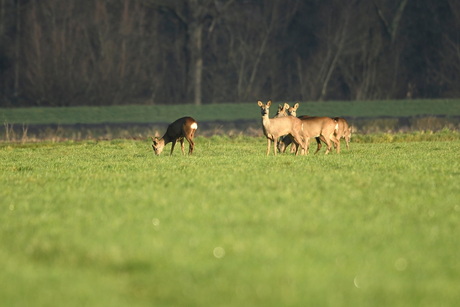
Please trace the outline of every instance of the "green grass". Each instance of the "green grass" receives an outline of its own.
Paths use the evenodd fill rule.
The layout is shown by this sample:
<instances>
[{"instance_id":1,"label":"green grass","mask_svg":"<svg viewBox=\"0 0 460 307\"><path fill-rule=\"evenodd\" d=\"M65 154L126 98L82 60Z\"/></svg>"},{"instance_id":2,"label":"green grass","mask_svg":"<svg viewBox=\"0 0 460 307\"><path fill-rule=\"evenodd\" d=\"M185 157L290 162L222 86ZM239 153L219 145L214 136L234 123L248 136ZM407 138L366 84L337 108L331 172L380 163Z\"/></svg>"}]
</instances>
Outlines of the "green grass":
<instances>
[{"instance_id":1,"label":"green grass","mask_svg":"<svg viewBox=\"0 0 460 307\"><path fill-rule=\"evenodd\" d=\"M0 108L0 119L1 123L18 124L71 124L80 123L84 124L97 123L141 123L170 122L179 117L187 115L195 117L199 121L247 119L260 119L260 111L255 101L254 103L226 104L209 104L201 106L187 105L160 105L142 106L136 105L101 107L74 107L60 108L56 107L48 108L41 107L31 108ZM301 102L298 114L356 117L407 116L434 115L460 116L460 100L392 100L390 101L340 101L318 102ZM272 107L271 114L276 114L276 107ZM275 102L276 105L283 102Z\"/></svg>"},{"instance_id":2,"label":"green grass","mask_svg":"<svg viewBox=\"0 0 460 307\"><path fill-rule=\"evenodd\" d=\"M153 156L148 142L127 140L21 144L0 143L0 209L0 260L2 264L0 298L4 306L251 306L455 306L460 299L460 271L458 249L460 242L459 140L450 141L375 143L352 143L350 152L345 149L341 154L300 156L284 155L266 157L264 138L198 137L195 156L181 156L177 148L174 156Z\"/></svg>"},{"instance_id":3,"label":"green grass","mask_svg":"<svg viewBox=\"0 0 460 307\"><path fill-rule=\"evenodd\" d=\"M353 143L390 143L411 142L434 141L449 141L460 140L460 135L459 131L458 131L445 128L441 130L436 132L430 131L415 131L408 133L383 133L361 134L353 134L352 139Z\"/></svg>"}]
</instances>

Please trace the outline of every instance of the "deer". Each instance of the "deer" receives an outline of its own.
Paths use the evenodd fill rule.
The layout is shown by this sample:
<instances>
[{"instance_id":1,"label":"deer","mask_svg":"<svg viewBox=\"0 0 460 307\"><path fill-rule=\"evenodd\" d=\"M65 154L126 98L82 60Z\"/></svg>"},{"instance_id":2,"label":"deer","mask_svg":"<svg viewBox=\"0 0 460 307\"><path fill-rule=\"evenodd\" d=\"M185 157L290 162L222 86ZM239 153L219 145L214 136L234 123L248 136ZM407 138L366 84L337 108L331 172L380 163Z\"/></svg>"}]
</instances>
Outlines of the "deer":
<instances>
[{"instance_id":1,"label":"deer","mask_svg":"<svg viewBox=\"0 0 460 307\"><path fill-rule=\"evenodd\" d=\"M334 132L334 135L338 142L340 142L340 139L343 138L345 139L347 148L349 151L349 144L352 130L345 118L338 117L334 117L336 118L331 118L338 124L337 128ZM284 152L287 146L292 143L292 139L290 136L286 136L279 144L279 151ZM321 141L327 144L326 139L320 135L319 137L315 137L317 144L317 149L315 152L315 154L319 152L322 146ZM299 106L299 103L297 103L293 106L288 108L287 114L291 116L296 116L296 112ZM311 116L305 115L298 117L304 119ZM295 150L294 146L291 147L291 153ZM333 142L334 147L338 146Z\"/></svg>"},{"instance_id":2,"label":"deer","mask_svg":"<svg viewBox=\"0 0 460 307\"><path fill-rule=\"evenodd\" d=\"M276 115L273 117L275 118L288 116L288 109L290 108L289 104L285 103L283 104L285 105L279 105L278 108Z\"/></svg>"},{"instance_id":3,"label":"deer","mask_svg":"<svg viewBox=\"0 0 460 307\"><path fill-rule=\"evenodd\" d=\"M266 155L269 155L272 140L274 143L274 155L277 156L277 145L279 137L285 135L292 135L294 142L304 149L303 141L302 136L302 121L296 117L290 116L281 117L269 119L269 108L272 103L270 99L266 104L259 100L258 105L261 109L263 132L267 139L267 150ZM298 154L299 146L297 146L296 155Z\"/></svg>"},{"instance_id":4,"label":"deer","mask_svg":"<svg viewBox=\"0 0 460 307\"><path fill-rule=\"evenodd\" d=\"M336 138L337 142L337 143L333 142L334 148L337 148L336 149L339 154L340 148L340 142L341 138L345 138L347 150L349 150L349 144L351 136L351 128L346 120L346 119L339 117L333 117L335 118L331 118L337 123L336 128L334 132L334 137ZM316 137L317 147L315 154L319 152L322 146L321 141L327 144L326 140L323 135L322 136ZM310 117L305 115L300 117L301 119L308 118ZM281 142L280 145L282 147ZM338 149L337 145L339 145ZM292 148L291 151L292 153Z\"/></svg>"},{"instance_id":5,"label":"deer","mask_svg":"<svg viewBox=\"0 0 460 307\"><path fill-rule=\"evenodd\" d=\"M347 150L349 150L349 144L351 137L352 129L351 127L345 119L340 117L335 117L334 119L338 124L338 128L335 134L336 138L340 143L341 138L344 138L346 143Z\"/></svg>"},{"instance_id":6,"label":"deer","mask_svg":"<svg viewBox=\"0 0 460 307\"><path fill-rule=\"evenodd\" d=\"M283 137L282 136L281 142L279 142L278 148L281 153L284 153L288 145L292 143L292 137L288 135ZM287 106L287 115L296 117L296 113L298 108L299 108L299 103L295 103L292 107L288 105ZM322 146L320 139L320 137L316 137L317 147L315 154L319 151ZM291 153L296 152L296 147L294 143L291 147ZM286 108L286 104L285 102L285 106Z\"/></svg>"},{"instance_id":7,"label":"deer","mask_svg":"<svg viewBox=\"0 0 460 307\"><path fill-rule=\"evenodd\" d=\"M340 143L336 138L334 134L338 127L338 123L329 117L320 117L300 116L299 118L303 125L303 137L305 144L306 155L308 154L309 148L309 140L312 136L316 138L318 137L325 142L327 146L326 155L330 152L332 147L332 142L335 146L337 153L340 153ZM319 148L314 152L317 153Z\"/></svg>"},{"instance_id":8,"label":"deer","mask_svg":"<svg viewBox=\"0 0 460 307\"><path fill-rule=\"evenodd\" d=\"M340 151L340 144L335 135L338 129L338 122L331 118L327 117L313 117L304 115L297 118L302 119L303 129L303 137L305 144L306 152L308 155L309 144L309 140L311 137L315 137L317 144L317 149L315 154L319 151L322 146L321 141L325 142L327 145L326 155L331 151L331 140L338 154ZM287 135L279 144L278 148L280 152L284 152L287 146L292 143L292 139ZM288 108L288 113L291 117L295 117L299 104L297 102L293 107ZM297 147L295 150L298 151Z\"/></svg>"},{"instance_id":9,"label":"deer","mask_svg":"<svg viewBox=\"0 0 460 307\"><path fill-rule=\"evenodd\" d=\"M288 110L290 107L288 103L284 103L279 105L278 108L276 115L273 117L275 118L288 116ZM280 138L279 136L278 142L279 142L286 136L281 136ZM291 151L292 153L295 152L295 149L293 146L294 150L294 151Z\"/></svg>"},{"instance_id":10,"label":"deer","mask_svg":"<svg viewBox=\"0 0 460 307\"><path fill-rule=\"evenodd\" d=\"M181 145L181 150L183 155L185 155L184 148L184 138L188 141L189 145L189 150L188 154L191 155L194 149L194 145L195 145L193 140L195 132L198 127L196 120L191 117L183 117L178 119L172 123L168 125L166 132L161 139L157 137L151 139L153 142L152 147L154 152L158 157L162 152L165 145L172 142L170 156L173 154L174 148L177 141L179 141Z\"/></svg>"}]
</instances>

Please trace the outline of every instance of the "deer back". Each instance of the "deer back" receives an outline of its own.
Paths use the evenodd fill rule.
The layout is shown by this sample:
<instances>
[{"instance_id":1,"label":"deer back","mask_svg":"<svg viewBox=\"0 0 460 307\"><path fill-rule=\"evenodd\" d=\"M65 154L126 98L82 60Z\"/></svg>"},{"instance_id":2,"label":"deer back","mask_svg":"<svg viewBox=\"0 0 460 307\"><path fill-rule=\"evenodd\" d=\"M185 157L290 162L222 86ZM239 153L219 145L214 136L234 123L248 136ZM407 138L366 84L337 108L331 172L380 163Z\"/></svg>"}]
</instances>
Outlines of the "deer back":
<instances>
[{"instance_id":1,"label":"deer back","mask_svg":"<svg viewBox=\"0 0 460 307\"><path fill-rule=\"evenodd\" d=\"M189 153L193 152L194 143L193 141L194 133L197 128L197 122L193 118L189 117L183 117L178 119L172 123L168 125L166 132L160 140L158 137L152 138L152 147L156 155L160 155L164 148L167 143L173 142L171 150L171 155L174 148L176 141L185 138L190 144L190 149ZM183 152L183 145L182 150Z\"/></svg>"},{"instance_id":2,"label":"deer back","mask_svg":"<svg viewBox=\"0 0 460 307\"><path fill-rule=\"evenodd\" d=\"M276 138L284 135L291 134L295 132L300 132L302 128L302 122L298 118L290 116L285 116L287 117L282 117L270 119L270 123L269 127L265 127L267 128L268 135L269 134Z\"/></svg>"},{"instance_id":3,"label":"deer back","mask_svg":"<svg viewBox=\"0 0 460 307\"><path fill-rule=\"evenodd\" d=\"M190 134L192 131L197 129L197 122L191 117L183 117L178 119L169 125L165 134L163 137L166 141L166 142L179 139L180 138Z\"/></svg>"},{"instance_id":4,"label":"deer back","mask_svg":"<svg viewBox=\"0 0 460 307\"><path fill-rule=\"evenodd\" d=\"M306 136L311 137L316 137L321 135L328 136L334 133L335 129L336 129L338 124L331 118L327 117L318 117L304 116L300 116L303 126L303 131Z\"/></svg>"}]
</instances>

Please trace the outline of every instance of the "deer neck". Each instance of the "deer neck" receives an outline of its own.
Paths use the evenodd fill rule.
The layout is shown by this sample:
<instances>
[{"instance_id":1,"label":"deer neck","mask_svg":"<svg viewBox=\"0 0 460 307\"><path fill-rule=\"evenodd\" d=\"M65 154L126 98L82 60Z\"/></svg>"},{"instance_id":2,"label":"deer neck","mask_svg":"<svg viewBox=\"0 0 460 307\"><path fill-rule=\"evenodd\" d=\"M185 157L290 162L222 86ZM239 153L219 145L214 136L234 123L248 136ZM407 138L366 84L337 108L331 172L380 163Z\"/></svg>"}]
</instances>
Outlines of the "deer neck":
<instances>
[{"instance_id":1,"label":"deer neck","mask_svg":"<svg viewBox=\"0 0 460 307\"><path fill-rule=\"evenodd\" d=\"M158 141L163 142L164 142L164 146L165 145L172 141L172 139L166 134Z\"/></svg>"},{"instance_id":2,"label":"deer neck","mask_svg":"<svg viewBox=\"0 0 460 307\"><path fill-rule=\"evenodd\" d=\"M262 123L264 127L269 127L270 125L270 120L268 114L266 114L262 116Z\"/></svg>"},{"instance_id":3,"label":"deer neck","mask_svg":"<svg viewBox=\"0 0 460 307\"><path fill-rule=\"evenodd\" d=\"M264 134L268 137L270 134L270 121L268 113L264 115L263 115L261 119L262 119L262 124L264 132Z\"/></svg>"}]
</instances>

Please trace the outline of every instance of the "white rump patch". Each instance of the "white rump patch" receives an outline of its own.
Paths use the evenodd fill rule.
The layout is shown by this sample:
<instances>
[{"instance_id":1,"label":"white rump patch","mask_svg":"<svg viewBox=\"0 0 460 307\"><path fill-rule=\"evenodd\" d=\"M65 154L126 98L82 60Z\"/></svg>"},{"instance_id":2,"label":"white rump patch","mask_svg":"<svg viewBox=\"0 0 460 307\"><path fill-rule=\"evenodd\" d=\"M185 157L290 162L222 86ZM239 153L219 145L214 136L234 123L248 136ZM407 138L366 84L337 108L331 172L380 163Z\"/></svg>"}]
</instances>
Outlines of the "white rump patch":
<instances>
[{"instance_id":1,"label":"white rump patch","mask_svg":"<svg viewBox=\"0 0 460 307\"><path fill-rule=\"evenodd\" d=\"M198 127L196 122L194 122L191 126L191 128L196 130L197 128Z\"/></svg>"}]
</instances>

